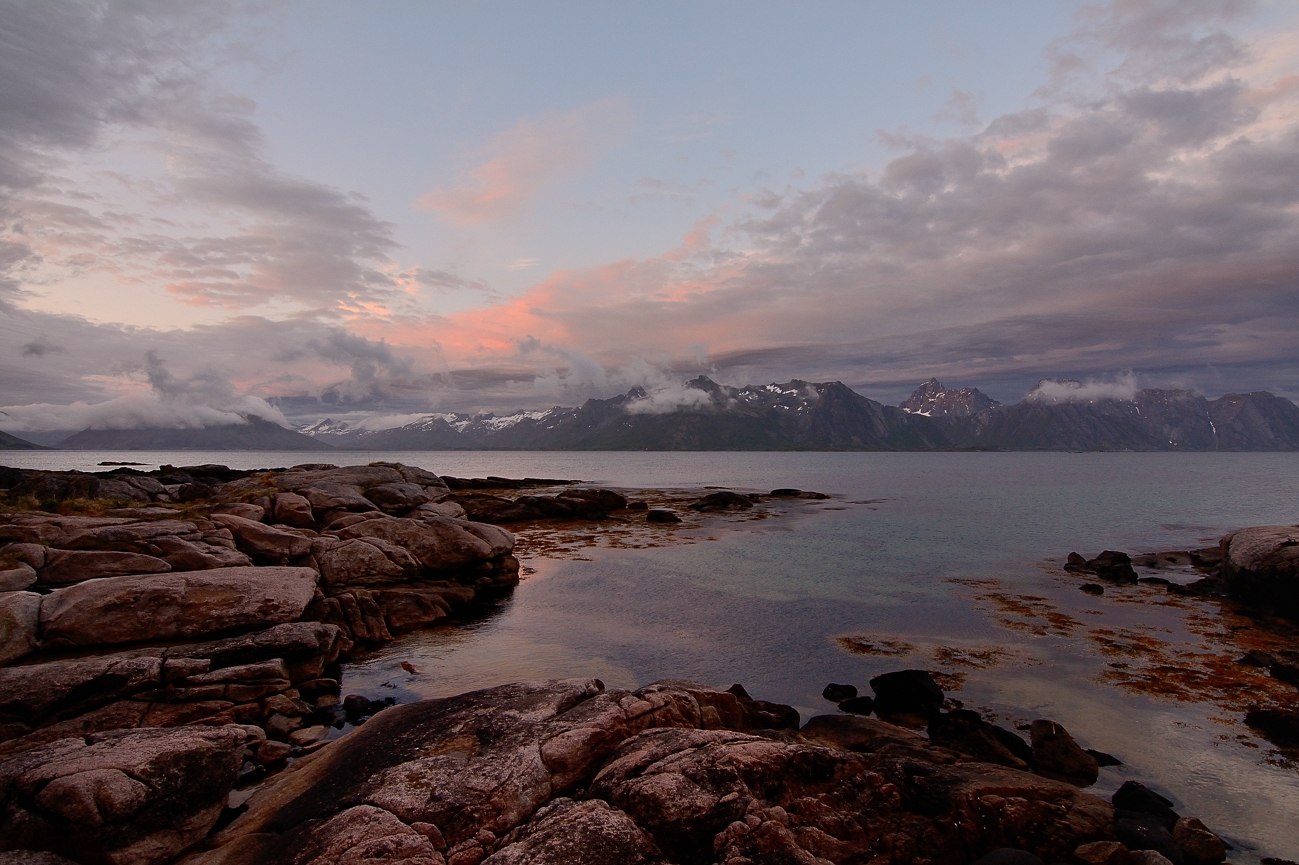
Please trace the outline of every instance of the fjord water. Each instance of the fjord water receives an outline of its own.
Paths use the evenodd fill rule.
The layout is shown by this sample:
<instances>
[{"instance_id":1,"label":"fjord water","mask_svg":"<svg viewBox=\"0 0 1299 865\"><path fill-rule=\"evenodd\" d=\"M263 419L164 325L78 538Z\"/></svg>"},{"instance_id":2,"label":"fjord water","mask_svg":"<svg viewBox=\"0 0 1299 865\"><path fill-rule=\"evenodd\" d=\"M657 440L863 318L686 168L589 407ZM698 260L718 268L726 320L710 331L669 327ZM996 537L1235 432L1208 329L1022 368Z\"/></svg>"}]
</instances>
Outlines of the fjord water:
<instances>
[{"instance_id":1,"label":"fjord water","mask_svg":"<svg viewBox=\"0 0 1299 865\"><path fill-rule=\"evenodd\" d=\"M524 561L533 571L508 599L477 622L411 634L347 669L344 690L403 700L446 695L524 678L599 676L610 686L634 687L666 677L726 686L739 681L756 697L794 704L806 717L833 709L819 694L828 681L853 683L867 693L870 676L905 666L941 667L927 651L937 647L1002 652L986 669L969 669L955 697L1008 723L1049 717L1064 724L1083 745L1114 753L1127 765L1103 770L1096 791L1106 795L1129 777L1153 786L1236 844L1232 861L1299 854L1299 771L1281 762L1230 713L1209 703L1179 702L1117 689L1100 681L1105 660L1083 640L1050 630L1037 634L1006 629L988 604L979 602L971 581L987 581L1060 607L1088 625L1105 622L1185 639L1175 614L1161 607L1085 597L1058 566L1068 552L1183 550L1211 545L1225 532L1247 525L1299 523L1299 454L1243 453L979 453L422 452L373 454L448 475L576 478L613 487L765 490L791 486L830 493L832 501L789 503L767 520L718 519L700 530L663 529L656 547L640 549L585 548L575 556ZM346 454L15 452L5 461L30 467L94 469L101 459L182 464L213 462L246 468L308 461L363 462ZM847 633L911 644L892 656L850 654L834 640Z\"/></svg>"}]
</instances>

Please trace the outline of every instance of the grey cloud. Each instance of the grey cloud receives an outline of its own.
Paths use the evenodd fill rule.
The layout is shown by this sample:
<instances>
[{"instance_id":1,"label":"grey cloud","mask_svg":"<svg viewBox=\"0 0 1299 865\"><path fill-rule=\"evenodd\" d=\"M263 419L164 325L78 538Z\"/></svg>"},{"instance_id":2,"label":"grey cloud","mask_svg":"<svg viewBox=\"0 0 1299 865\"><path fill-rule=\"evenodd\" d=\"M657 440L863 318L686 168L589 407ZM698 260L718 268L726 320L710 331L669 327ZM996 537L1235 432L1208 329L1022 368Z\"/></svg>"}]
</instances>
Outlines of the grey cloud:
<instances>
[{"instance_id":1,"label":"grey cloud","mask_svg":"<svg viewBox=\"0 0 1299 865\"><path fill-rule=\"evenodd\" d=\"M0 303L14 301L33 268L76 270L94 265L114 268L126 277L164 283L178 298L193 303L240 308L284 298L321 311L363 303L401 303L404 298L384 269L393 248L392 229L356 198L314 182L285 175L260 157L261 135L249 101L215 89L209 71L233 53L226 29L231 20L259 10L266 4L227 2L192 4L124 0L108 3L0 4L0 123L0 223L7 224L0 241L16 249L0 254ZM57 174L77 152L104 144L113 130L132 130L141 145L164 156L168 171L158 178L120 178L123 186L96 194L73 193ZM190 208L214 225L203 234L140 231L149 220L135 212L164 212ZM36 238L43 239L44 259L35 255Z\"/></svg>"}]
</instances>

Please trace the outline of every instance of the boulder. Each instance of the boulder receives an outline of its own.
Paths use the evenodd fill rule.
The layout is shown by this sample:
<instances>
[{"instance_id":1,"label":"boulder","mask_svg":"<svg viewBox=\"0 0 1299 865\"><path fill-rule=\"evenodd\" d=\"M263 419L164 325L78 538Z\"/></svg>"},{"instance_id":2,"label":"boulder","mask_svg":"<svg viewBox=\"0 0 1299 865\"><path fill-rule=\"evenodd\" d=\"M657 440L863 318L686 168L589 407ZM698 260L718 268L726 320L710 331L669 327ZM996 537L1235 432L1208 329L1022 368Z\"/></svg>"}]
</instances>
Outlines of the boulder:
<instances>
[{"instance_id":1,"label":"boulder","mask_svg":"<svg viewBox=\"0 0 1299 865\"><path fill-rule=\"evenodd\" d=\"M1076 552L1072 552L1068 555L1064 570L1076 573L1093 574L1108 581L1122 583L1137 583L1138 577L1132 566L1132 560L1127 554L1119 551L1106 550L1093 559L1088 560Z\"/></svg>"},{"instance_id":2,"label":"boulder","mask_svg":"<svg viewBox=\"0 0 1299 865\"><path fill-rule=\"evenodd\" d=\"M304 496L288 492L283 492L275 495L273 509L273 522L301 528L315 529L316 525L311 503Z\"/></svg>"},{"instance_id":3,"label":"boulder","mask_svg":"<svg viewBox=\"0 0 1299 865\"><path fill-rule=\"evenodd\" d=\"M38 570L44 566L45 558L48 548L40 544L20 543L10 543L0 546L0 559L12 563L24 563L34 570Z\"/></svg>"},{"instance_id":4,"label":"boulder","mask_svg":"<svg viewBox=\"0 0 1299 865\"><path fill-rule=\"evenodd\" d=\"M333 467L281 473L273 477L272 481L277 489L298 492L308 488L327 486L349 486L362 489L379 484L404 482L406 479L396 467L389 465L369 465L363 466Z\"/></svg>"},{"instance_id":5,"label":"boulder","mask_svg":"<svg viewBox=\"0 0 1299 865\"><path fill-rule=\"evenodd\" d=\"M875 694L875 711L882 717L892 716L930 718L941 710L944 696L942 691L927 671L919 670L903 670L883 674L870 680L870 685Z\"/></svg>"},{"instance_id":6,"label":"boulder","mask_svg":"<svg viewBox=\"0 0 1299 865\"><path fill-rule=\"evenodd\" d=\"M1187 861L1193 865L1215 865L1225 860L1227 848L1224 842L1197 818L1179 818L1172 831L1173 838L1181 849Z\"/></svg>"},{"instance_id":7,"label":"boulder","mask_svg":"<svg viewBox=\"0 0 1299 865\"><path fill-rule=\"evenodd\" d=\"M1123 783L1111 797L1111 801L1117 811L1153 817L1167 829L1172 830L1180 817L1173 809L1171 800L1151 790L1139 782L1130 780Z\"/></svg>"},{"instance_id":8,"label":"boulder","mask_svg":"<svg viewBox=\"0 0 1299 865\"><path fill-rule=\"evenodd\" d=\"M221 568L251 566L253 562L249 556L237 550L232 540L228 545L210 543L206 540L194 541L186 540L176 537L156 538L153 543L159 550L159 557L169 565L173 571L188 571Z\"/></svg>"},{"instance_id":9,"label":"boulder","mask_svg":"<svg viewBox=\"0 0 1299 865\"><path fill-rule=\"evenodd\" d=\"M301 493L310 503L314 512L321 515L329 513L378 511L377 507L362 495L359 487L344 485L330 485L332 486L310 487L302 489Z\"/></svg>"},{"instance_id":10,"label":"boulder","mask_svg":"<svg viewBox=\"0 0 1299 865\"><path fill-rule=\"evenodd\" d=\"M71 718L113 702L149 687L156 687L162 682L164 661L160 656L133 657L126 654L109 655L62 660L0 669L0 723L20 723L36 727L55 719Z\"/></svg>"},{"instance_id":11,"label":"boulder","mask_svg":"<svg viewBox=\"0 0 1299 865\"><path fill-rule=\"evenodd\" d=\"M203 534L194 523L178 520L158 520L149 522L135 522L117 521L113 524L88 527L69 531L55 544L59 549L80 550L126 551L149 554L153 552L152 541L162 537L179 537L191 540L200 540Z\"/></svg>"},{"instance_id":12,"label":"boulder","mask_svg":"<svg viewBox=\"0 0 1299 865\"><path fill-rule=\"evenodd\" d=\"M858 691L855 685L830 683L823 690L822 694L823 698L832 702L837 703L849 699L857 697Z\"/></svg>"},{"instance_id":13,"label":"boulder","mask_svg":"<svg viewBox=\"0 0 1299 865\"><path fill-rule=\"evenodd\" d=\"M366 537L341 541L331 538L322 538L313 543L312 552L320 568L321 582L329 586L376 586L404 582L414 577L420 564L404 549L377 538Z\"/></svg>"},{"instance_id":14,"label":"boulder","mask_svg":"<svg viewBox=\"0 0 1299 865\"><path fill-rule=\"evenodd\" d=\"M297 620L315 595L317 573L309 568L279 567L244 567L154 575L99 578L56 590L42 600L40 616L40 639L44 644L84 646L185 639L238 629L248 629Z\"/></svg>"},{"instance_id":15,"label":"boulder","mask_svg":"<svg viewBox=\"0 0 1299 865\"><path fill-rule=\"evenodd\" d=\"M1044 776L1083 786L1094 784L1099 775L1099 767L1096 760L1079 746L1062 726L1050 720L1035 720L1030 727L1033 771Z\"/></svg>"},{"instance_id":16,"label":"boulder","mask_svg":"<svg viewBox=\"0 0 1299 865\"><path fill-rule=\"evenodd\" d=\"M753 500L748 496L728 491L721 491L708 494L687 505L693 510L709 512L726 510L731 508L744 509L749 509L753 507Z\"/></svg>"},{"instance_id":17,"label":"boulder","mask_svg":"<svg viewBox=\"0 0 1299 865\"><path fill-rule=\"evenodd\" d=\"M7 818L0 824L0 847L50 851L82 861L102 861L132 865L161 865L173 859L207 835L221 813L243 760L246 732L235 726L124 730L56 741L0 760L0 804Z\"/></svg>"},{"instance_id":18,"label":"boulder","mask_svg":"<svg viewBox=\"0 0 1299 865\"><path fill-rule=\"evenodd\" d=\"M1001 742L1000 738L991 731L991 726L975 712L961 709L935 716L929 723L928 732L930 740L980 761L1011 767L1023 770L1028 768L1028 763L1015 754Z\"/></svg>"},{"instance_id":19,"label":"boulder","mask_svg":"<svg viewBox=\"0 0 1299 865\"><path fill-rule=\"evenodd\" d=\"M454 519L467 519L466 511L459 503L451 501L443 502L430 502L413 509L407 516L413 519L421 519L425 516L442 517Z\"/></svg>"},{"instance_id":20,"label":"boulder","mask_svg":"<svg viewBox=\"0 0 1299 865\"><path fill-rule=\"evenodd\" d=\"M441 518L429 518L419 521L401 518L387 517L357 523L332 533L341 539L376 538L403 548L425 567L433 571L459 568L494 557L493 546L468 527L476 524Z\"/></svg>"},{"instance_id":21,"label":"boulder","mask_svg":"<svg viewBox=\"0 0 1299 865\"><path fill-rule=\"evenodd\" d=\"M33 651L38 646L38 631L41 596L35 593L20 591L0 592L0 665L7 664Z\"/></svg>"},{"instance_id":22,"label":"boulder","mask_svg":"<svg viewBox=\"0 0 1299 865\"><path fill-rule=\"evenodd\" d=\"M256 504L240 502L231 502L215 506L211 512L215 514L227 514L241 517L258 523L264 519L266 512L264 508Z\"/></svg>"},{"instance_id":23,"label":"boulder","mask_svg":"<svg viewBox=\"0 0 1299 865\"><path fill-rule=\"evenodd\" d=\"M674 524L682 522L681 518L671 511L666 509L649 509L646 514L646 522L652 523L669 524Z\"/></svg>"},{"instance_id":24,"label":"boulder","mask_svg":"<svg viewBox=\"0 0 1299 865\"><path fill-rule=\"evenodd\" d=\"M37 572L29 565L24 562L18 562L9 564L0 564L0 592L18 592L27 589L37 581Z\"/></svg>"},{"instance_id":25,"label":"boulder","mask_svg":"<svg viewBox=\"0 0 1299 865\"><path fill-rule=\"evenodd\" d=\"M386 513L393 514L403 514L414 508L432 501L433 497L419 485L404 482L378 484L365 490L364 496Z\"/></svg>"},{"instance_id":26,"label":"boulder","mask_svg":"<svg viewBox=\"0 0 1299 865\"><path fill-rule=\"evenodd\" d=\"M231 531L237 548L258 563L281 564L305 555L311 551L311 538L232 515L224 514L212 514L212 521Z\"/></svg>"},{"instance_id":27,"label":"boulder","mask_svg":"<svg viewBox=\"0 0 1299 865\"><path fill-rule=\"evenodd\" d=\"M852 714L863 715L870 715L874 710L874 700L870 697L860 696L858 697L852 697L838 702L838 707L841 711Z\"/></svg>"},{"instance_id":28,"label":"boulder","mask_svg":"<svg viewBox=\"0 0 1299 865\"><path fill-rule=\"evenodd\" d=\"M1299 618L1299 526L1263 526L1243 529L1225 537L1222 542L1224 553L1223 571L1228 591L1231 596L1264 610L1292 618Z\"/></svg>"},{"instance_id":29,"label":"boulder","mask_svg":"<svg viewBox=\"0 0 1299 865\"><path fill-rule=\"evenodd\" d=\"M54 549L47 554L45 564L39 571L39 579L42 586L57 586L68 585L94 578L139 574L160 573L170 571L172 566L162 559L140 553L91 550L60 550Z\"/></svg>"},{"instance_id":30,"label":"boulder","mask_svg":"<svg viewBox=\"0 0 1299 865\"><path fill-rule=\"evenodd\" d=\"M1153 850L1163 856L1175 865L1185 865L1184 855L1169 830L1154 818L1139 818L1118 817L1114 824L1114 833L1117 840L1122 843L1131 851Z\"/></svg>"},{"instance_id":31,"label":"boulder","mask_svg":"<svg viewBox=\"0 0 1299 865\"><path fill-rule=\"evenodd\" d=\"M1132 865L1128 849L1121 843L1114 841L1097 841L1077 846L1071 858L1082 865Z\"/></svg>"}]
</instances>

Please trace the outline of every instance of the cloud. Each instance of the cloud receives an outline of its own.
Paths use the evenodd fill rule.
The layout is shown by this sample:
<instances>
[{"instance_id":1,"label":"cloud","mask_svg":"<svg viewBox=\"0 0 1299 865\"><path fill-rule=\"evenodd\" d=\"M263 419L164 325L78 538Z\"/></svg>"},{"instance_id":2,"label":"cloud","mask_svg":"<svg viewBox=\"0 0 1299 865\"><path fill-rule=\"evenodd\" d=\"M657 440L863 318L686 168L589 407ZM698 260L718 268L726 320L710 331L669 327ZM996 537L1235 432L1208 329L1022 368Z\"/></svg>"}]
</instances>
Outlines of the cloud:
<instances>
[{"instance_id":1,"label":"cloud","mask_svg":"<svg viewBox=\"0 0 1299 865\"><path fill-rule=\"evenodd\" d=\"M1128 373L1114 380L1108 381L1089 380L1085 383L1075 380L1041 380L1025 397L1026 401L1055 404L1072 402L1076 403L1093 402L1100 400L1132 401L1139 389L1135 375Z\"/></svg>"},{"instance_id":2,"label":"cloud","mask_svg":"<svg viewBox=\"0 0 1299 865\"><path fill-rule=\"evenodd\" d=\"M192 428L245 423L251 414L287 427L288 422L280 411L261 398L235 392L227 380L215 370L204 370L183 379L174 377L159 354L150 350L140 362L127 365L121 371L126 374L138 373L147 381L149 390L133 392L97 403L78 401L68 405L41 403L0 407L0 420L10 429L22 431L56 429L128 429L144 427Z\"/></svg>"},{"instance_id":3,"label":"cloud","mask_svg":"<svg viewBox=\"0 0 1299 865\"><path fill-rule=\"evenodd\" d=\"M10 49L0 63L0 187L0 308L33 299L30 285L55 285L68 278L108 279L145 287L160 286L184 303L238 310L274 302L336 313L387 312L406 297L391 275L392 226L376 218L363 201L317 182L288 175L266 162L252 102L221 90L214 73L240 55L229 32L231 22L256 15L268 6L257 2L167 3L157 0L111 3L69 1L50 8L21 3L0 4L0 28ZM157 170L147 168L140 155L157 157Z\"/></svg>"},{"instance_id":4,"label":"cloud","mask_svg":"<svg viewBox=\"0 0 1299 865\"><path fill-rule=\"evenodd\" d=\"M431 190L418 199L419 204L453 222L470 224L501 221L517 216L533 203L545 188L559 180L571 176L587 166L606 148L626 133L633 121L632 113L623 100L610 98L568 111L522 119L512 128L496 135L484 149L481 162L461 173L452 185Z\"/></svg>"},{"instance_id":5,"label":"cloud","mask_svg":"<svg viewBox=\"0 0 1299 865\"><path fill-rule=\"evenodd\" d=\"M644 398L631 401L624 405L624 411L629 414L665 414L681 410L694 410L712 407L712 398L707 392L681 384L660 385L647 393Z\"/></svg>"},{"instance_id":6,"label":"cloud","mask_svg":"<svg viewBox=\"0 0 1299 865\"><path fill-rule=\"evenodd\" d=\"M674 368L694 364L692 346L706 344L719 367L746 356L763 378L829 377L890 387L905 377L918 382L938 372L957 381L990 374L1022 390L1044 375L1086 378L1123 369L1204 381L1211 387L1285 386L1285 371L1299 367L1299 347L1290 336L1299 325L1299 90L1286 85L1299 65L1299 34L1271 35L1266 57L1223 27L1237 25L1240 3L1124 3L1095 13L1053 51L1074 50L1095 72L1071 77L1029 108L991 119L978 133L942 139L894 136L903 153L878 170L829 175L814 185L759 199L764 206L702 238L697 232L661 256L551 273L521 297L425 323L424 332L438 339L453 363L492 364L517 354L517 334L530 333L549 347L568 347L615 369L638 357L656 357Z\"/></svg>"}]
</instances>

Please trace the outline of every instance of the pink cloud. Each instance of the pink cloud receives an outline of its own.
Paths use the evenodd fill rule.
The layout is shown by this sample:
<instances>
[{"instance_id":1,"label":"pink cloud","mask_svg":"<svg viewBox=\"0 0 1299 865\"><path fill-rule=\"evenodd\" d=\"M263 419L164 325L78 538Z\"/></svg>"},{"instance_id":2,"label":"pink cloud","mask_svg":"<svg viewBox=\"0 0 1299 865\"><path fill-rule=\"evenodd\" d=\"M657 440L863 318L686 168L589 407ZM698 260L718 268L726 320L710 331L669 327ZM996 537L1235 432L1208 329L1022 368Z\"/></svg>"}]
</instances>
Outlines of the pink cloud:
<instances>
[{"instance_id":1,"label":"pink cloud","mask_svg":"<svg viewBox=\"0 0 1299 865\"><path fill-rule=\"evenodd\" d=\"M610 98L565 112L522 119L513 128L497 134L483 150L483 161L460 174L452 185L433 189L419 198L418 203L452 221L470 224L497 221L515 216L531 204L548 185L589 165L602 151L625 133L633 121L631 112L622 99Z\"/></svg>"}]
</instances>

